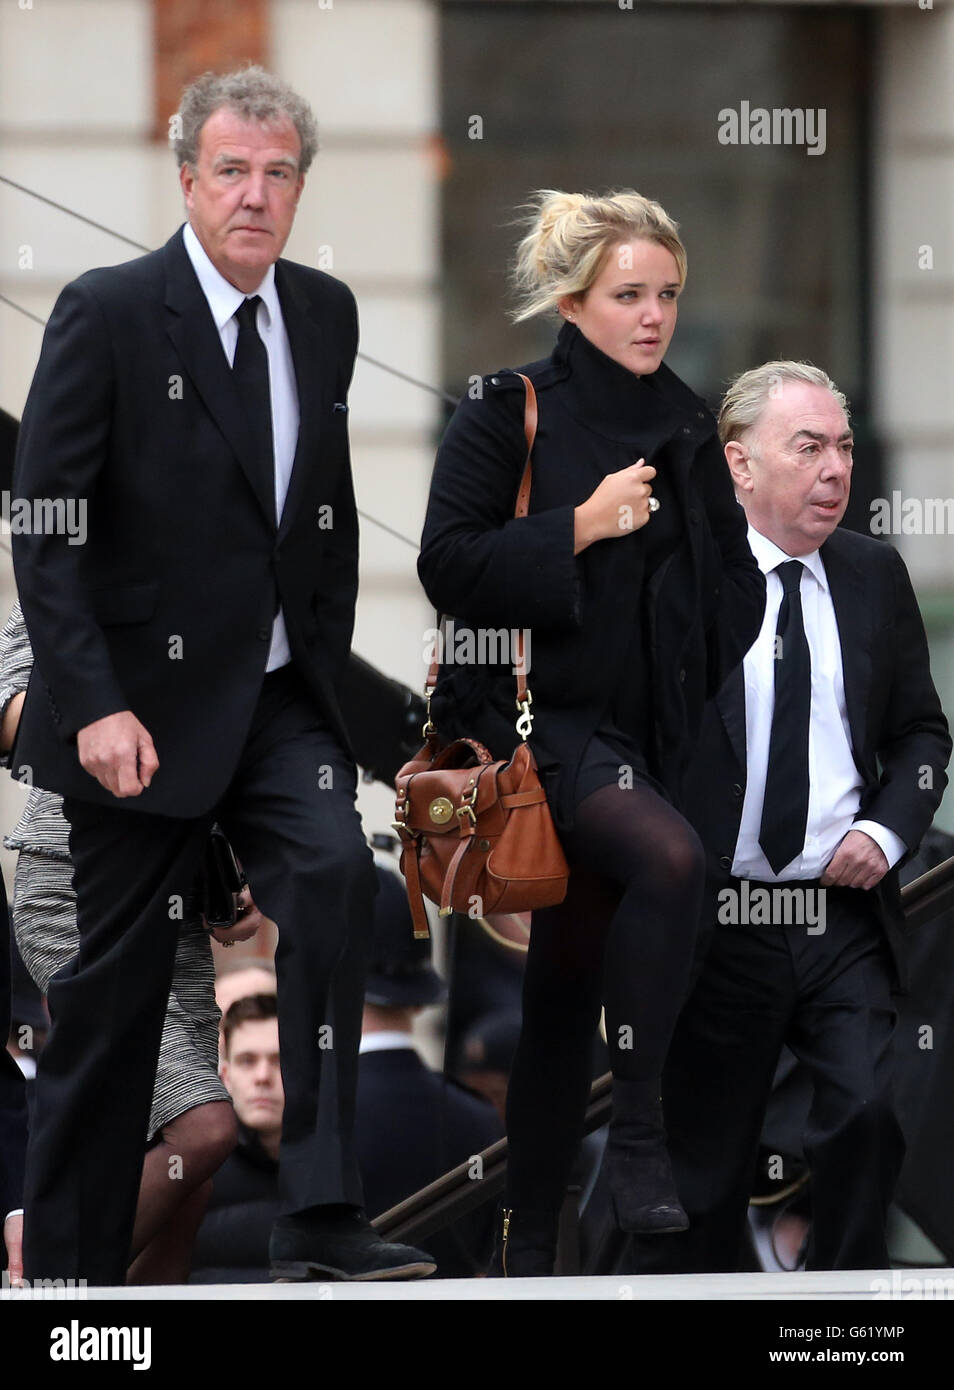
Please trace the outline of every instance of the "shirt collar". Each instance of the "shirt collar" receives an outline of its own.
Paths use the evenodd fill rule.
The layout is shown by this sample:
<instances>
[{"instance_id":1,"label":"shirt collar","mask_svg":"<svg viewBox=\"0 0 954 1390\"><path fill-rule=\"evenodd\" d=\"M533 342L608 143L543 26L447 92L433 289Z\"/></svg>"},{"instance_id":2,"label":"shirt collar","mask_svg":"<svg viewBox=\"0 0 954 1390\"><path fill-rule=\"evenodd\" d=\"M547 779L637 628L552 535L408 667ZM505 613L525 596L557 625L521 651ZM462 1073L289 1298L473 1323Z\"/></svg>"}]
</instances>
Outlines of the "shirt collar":
<instances>
[{"instance_id":1,"label":"shirt collar","mask_svg":"<svg viewBox=\"0 0 954 1390\"><path fill-rule=\"evenodd\" d=\"M244 299L250 297L226 280L210 259L190 223L185 223L183 235L184 245L210 308L217 329L220 333L227 322L232 318ZM273 263L268 268L261 283L254 293L260 296L265 307L268 327L280 317L280 308L275 281L275 267Z\"/></svg>"},{"instance_id":2,"label":"shirt collar","mask_svg":"<svg viewBox=\"0 0 954 1390\"><path fill-rule=\"evenodd\" d=\"M818 549L799 556L790 556L768 538L749 524L748 531L748 540L753 555L762 573L766 576L779 565L793 559L798 559L813 576L822 590L828 592L828 582L823 562Z\"/></svg>"},{"instance_id":3,"label":"shirt collar","mask_svg":"<svg viewBox=\"0 0 954 1390\"><path fill-rule=\"evenodd\" d=\"M362 1054L375 1051L407 1049L416 1050L414 1039L410 1033L394 1030L389 1030L362 1034L358 1052Z\"/></svg>"}]
</instances>

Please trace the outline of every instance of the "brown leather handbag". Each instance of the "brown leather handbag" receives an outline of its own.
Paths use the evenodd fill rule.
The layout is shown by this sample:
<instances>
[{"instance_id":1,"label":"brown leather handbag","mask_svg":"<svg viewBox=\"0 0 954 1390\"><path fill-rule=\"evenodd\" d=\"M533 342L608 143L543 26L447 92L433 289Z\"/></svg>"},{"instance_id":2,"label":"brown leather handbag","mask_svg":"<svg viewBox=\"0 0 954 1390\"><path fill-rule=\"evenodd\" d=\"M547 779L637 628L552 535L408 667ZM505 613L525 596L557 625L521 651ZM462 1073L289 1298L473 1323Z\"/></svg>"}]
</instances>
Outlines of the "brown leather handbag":
<instances>
[{"instance_id":1,"label":"brown leather handbag","mask_svg":"<svg viewBox=\"0 0 954 1390\"><path fill-rule=\"evenodd\" d=\"M428 713L422 749L397 773L395 827L403 845L400 866L405 877L416 939L430 935L422 895L439 904L442 917L456 910L479 918L491 913L530 911L558 904L565 898L569 871L527 738L533 729L532 696L527 684L524 638L520 631L516 646L516 731L521 739L510 760L495 761L481 742L463 737L444 747L430 716L430 703L439 670L437 641L426 683ZM525 426L527 457L515 508L515 517L527 516L532 476L531 457L537 422L536 396L530 379L521 376L526 391Z\"/></svg>"}]
</instances>

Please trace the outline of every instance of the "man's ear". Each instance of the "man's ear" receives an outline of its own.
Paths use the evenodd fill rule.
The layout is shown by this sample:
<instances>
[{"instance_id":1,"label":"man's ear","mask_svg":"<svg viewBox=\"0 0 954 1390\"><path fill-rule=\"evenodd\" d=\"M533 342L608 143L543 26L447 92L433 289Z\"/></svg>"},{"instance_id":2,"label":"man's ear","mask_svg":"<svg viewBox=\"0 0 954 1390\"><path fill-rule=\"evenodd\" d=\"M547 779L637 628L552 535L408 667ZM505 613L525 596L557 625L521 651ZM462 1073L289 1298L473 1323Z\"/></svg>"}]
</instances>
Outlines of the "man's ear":
<instances>
[{"instance_id":1,"label":"man's ear","mask_svg":"<svg viewBox=\"0 0 954 1390\"><path fill-rule=\"evenodd\" d=\"M180 183L187 206L191 209L191 198L192 188L195 181L195 175L190 165L186 163L181 166L179 171Z\"/></svg>"},{"instance_id":2,"label":"man's ear","mask_svg":"<svg viewBox=\"0 0 954 1390\"><path fill-rule=\"evenodd\" d=\"M736 489L740 492L748 492L752 490L753 484L749 462L749 457L745 448L739 441L731 440L726 442L724 449L726 461Z\"/></svg>"}]
</instances>

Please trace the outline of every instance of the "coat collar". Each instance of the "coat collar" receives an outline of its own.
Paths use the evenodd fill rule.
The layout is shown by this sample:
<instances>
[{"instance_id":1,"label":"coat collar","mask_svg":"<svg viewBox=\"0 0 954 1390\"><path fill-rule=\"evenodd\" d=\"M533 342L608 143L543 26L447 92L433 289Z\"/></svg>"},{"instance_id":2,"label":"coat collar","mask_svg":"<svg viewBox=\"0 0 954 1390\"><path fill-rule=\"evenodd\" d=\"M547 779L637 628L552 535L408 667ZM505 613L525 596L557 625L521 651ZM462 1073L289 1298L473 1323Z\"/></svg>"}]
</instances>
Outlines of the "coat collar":
<instances>
[{"instance_id":1,"label":"coat collar","mask_svg":"<svg viewBox=\"0 0 954 1390\"><path fill-rule=\"evenodd\" d=\"M291 263L279 260L276 264L276 286L291 350L295 374L299 407L299 430L293 467L278 533L283 536L291 524L320 441L321 422L330 420L333 406L332 392L334 372L321 323L314 314L293 273L296 268Z\"/></svg>"},{"instance_id":2,"label":"coat collar","mask_svg":"<svg viewBox=\"0 0 954 1390\"><path fill-rule=\"evenodd\" d=\"M747 759L744 670L741 662L730 674L715 697L715 701L724 724L739 767L744 775L747 767Z\"/></svg>"},{"instance_id":3,"label":"coat collar","mask_svg":"<svg viewBox=\"0 0 954 1390\"><path fill-rule=\"evenodd\" d=\"M167 316L167 330L198 393L234 453L272 527L273 500L263 495L248 431L244 426L241 403L213 316L183 242L183 228L179 229L162 248ZM275 264L275 286L291 348L299 400L299 432L294 462L280 528L282 532L291 524L307 471L305 460L314 457L320 422L330 411L331 374L327 371L315 372L315 364L325 362L321 328L295 284L287 262L280 261Z\"/></svg>"},{"instance_id":4,"label":"coat collar","mask_svg":"<svg viewBox=\"0 0 954 1390\"><path fill-rule=\"evenodd\" d=\"M636 447L648 458L679 432L693 447L714 432L715 422L701 400L663 363L655 373L639 377L595 347L573 323L563 323L551 360L568 371L561 396L569 412L589 429L624 444Z\"/></svg>"},{"instance_id":5,"label":"coat collar","mask_svg":"<svg viewBox=\"0 0 954 1390\"><path fill-rule=\"evenodd\" d=\"M269 515L268 499L262 496L248 430L244 425L241 401L208 303L184 245L182 227L164 245L162 253L165 278L166 327L190 378L208 410L238 459L265 513Z\"/></svg>"},{"instance_id":6,"label":"coat collar","mask_svg":"<svg viewBox=\"0 0 954 1390\"><path fill-rule=\"evenodd\" d=\"M861 770L865 747L866 713L871 678L870 596L866 591L864 575L849 551L845 535L837 528L819 550L827 575L838 628L842 659L846 708L856 763Z\"/></svg>"}]
</instances>

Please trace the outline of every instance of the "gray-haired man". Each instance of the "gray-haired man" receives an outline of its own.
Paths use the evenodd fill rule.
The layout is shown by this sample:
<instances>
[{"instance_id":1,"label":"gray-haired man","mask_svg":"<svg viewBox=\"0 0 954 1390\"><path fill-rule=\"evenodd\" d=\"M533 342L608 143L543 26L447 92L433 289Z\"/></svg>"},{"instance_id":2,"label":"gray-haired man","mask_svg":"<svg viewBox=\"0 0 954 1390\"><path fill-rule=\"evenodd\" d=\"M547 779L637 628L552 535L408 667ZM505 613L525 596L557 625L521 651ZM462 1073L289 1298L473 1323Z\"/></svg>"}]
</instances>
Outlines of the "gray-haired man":
<instances>
[{"instance_id":1,"label":"gray-haired man","mask_svg":"<svg viewBox=\"0 0 954 1390\"><path fill-rule=\"evenodd\" d=\"M917 848L942 796L952 743L931 676L923 624L905 567L893 547L838 528L849 499L853 439L844 398L824 372L805 363L772 362L744 374L729 389L720 412L720 437L749 526L749 542L768 584L763 628L740 667L709 706L685 808L706 846L708 952L676 1031L664 1074L663 1101L677 1186L691 1222L688 1232L639 1245L639 1268L648 1271L730 1271L737 1268L762 1121L780 1051L786 1042L808 1069L815 1091L803 1144L812 1176L813 1227L808 1268L874 1268L886 1266L885 1215L905 1148L892 1103L889 1049L895 1018L891 994L904 979L904 953L897 864Z\"/></svg>"},{"instance_id":2,"label":"gray-haired man","mask_svg":"<svg viewBox=\"0 0 954 1390\"><path fill-rule=\"evenodd\" d=\"M65 795L82 946L75 964L49 990L53 1027L39 1070L26 1195L25 1270L28 1277L82 1277L93 1283L124 1282L156 1057L176 938L178 904L191 885L213 817L226 829L265 911L279 924L278 1003L286 1100L281 1159L284 1216L273 1231L273 1271L287 1278L374 1278L428 1273L434 1264L418 1250L381 1243L366 1220L351 1138L365 943L374 891L372 862L354 806L355 772L336 694L350 648L357 583L357 524L349 456L346 401L357 345L356 304L347 286L320 272L280 259L316 145L315 121L306 103L271 74L252 68L197 80L183 95L178 156L189 221L160 251L122 266L89 272L63 290L50 321L20 431L15 484L18 496L89 499L89 541L79 548L60 535L18 536L13 559L36 662L12 759L37 784Z\"/></svg>"}]
</instances>

